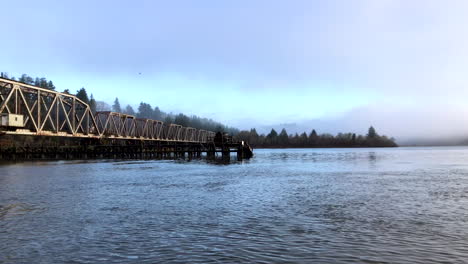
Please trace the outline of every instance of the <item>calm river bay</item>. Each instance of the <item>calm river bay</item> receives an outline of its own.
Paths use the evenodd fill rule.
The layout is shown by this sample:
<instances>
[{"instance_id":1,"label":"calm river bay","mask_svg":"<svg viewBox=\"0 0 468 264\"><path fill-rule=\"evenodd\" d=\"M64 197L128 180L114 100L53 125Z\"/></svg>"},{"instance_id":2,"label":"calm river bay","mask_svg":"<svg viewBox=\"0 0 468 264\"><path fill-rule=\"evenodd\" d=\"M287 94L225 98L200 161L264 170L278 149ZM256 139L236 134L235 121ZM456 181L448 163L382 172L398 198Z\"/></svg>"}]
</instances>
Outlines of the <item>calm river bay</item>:
<instances>
[{"instance_id":1,"label":"calm river bay","mask_svg":"<svg viewBox=\"0 0 468 264\"><path fill-rule=\"evenodd\" d=\"M256 150L254 159L227 165L200 160L196 161L119 161L113 160L30 162L0 165L0 263L464 263L468 262L468 147L438 147L433 148L355 149L292 149Z\"/></svg>"}]
</instances>

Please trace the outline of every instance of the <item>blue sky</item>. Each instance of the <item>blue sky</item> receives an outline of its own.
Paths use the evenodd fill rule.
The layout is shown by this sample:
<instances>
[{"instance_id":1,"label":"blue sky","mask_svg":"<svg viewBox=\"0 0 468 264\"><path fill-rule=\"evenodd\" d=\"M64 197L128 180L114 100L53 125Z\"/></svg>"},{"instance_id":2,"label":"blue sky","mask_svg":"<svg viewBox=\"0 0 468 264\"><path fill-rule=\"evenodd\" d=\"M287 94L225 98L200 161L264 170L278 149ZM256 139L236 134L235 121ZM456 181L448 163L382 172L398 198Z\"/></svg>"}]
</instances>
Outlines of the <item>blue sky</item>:
<instances>
[{"instance_id":1,"label":"blue sky","mask_svg":"<svg viewBox=\"0 0 468 264\"><path fill-rule=\"evenodd\" d=\"M385 133L398 137L413 136L414 130L429 135L468 132L466 99L468 95L468 33L467 22L468 2L455 0L445 1L356 0L290 1L139 1L27 1L2 1L2 30L3 40L0 44L0 70L17 76L23 73L51 78L59 88L74 91L84 86L99 100L110 102L118 95L122 103L137 106L141 100L165 110L210 117L241 128L260 127L266 128L286 123L291 130L318 128L325 132L349 131L364 132L371 123Z\"/></svg>"}]
</instances>

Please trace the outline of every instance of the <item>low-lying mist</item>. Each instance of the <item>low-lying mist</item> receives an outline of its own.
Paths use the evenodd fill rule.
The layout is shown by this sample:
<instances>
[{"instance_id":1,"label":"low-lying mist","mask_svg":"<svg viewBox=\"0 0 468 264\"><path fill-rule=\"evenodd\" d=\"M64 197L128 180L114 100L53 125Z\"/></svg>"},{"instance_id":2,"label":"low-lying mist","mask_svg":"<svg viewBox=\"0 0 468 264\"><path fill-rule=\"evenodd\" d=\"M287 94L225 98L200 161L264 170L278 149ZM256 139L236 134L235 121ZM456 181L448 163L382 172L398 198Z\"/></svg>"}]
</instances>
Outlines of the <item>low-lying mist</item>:
<instances>
[{"instance_id":1,"label":"low-lying mist","mask_svg":"<svg viewBox=\"0 0 468 264\"><path fill-rule=\"evenodd\" d=\"M285 128L288 133L300 133L304 132L310 133L311 129L316 129L318 133L329 133L334 134L342 132L352 132L365 134L370 126L374 126L379 134L395 138L397 143L401 145L455 145L468 143L468 110L463 108L447 104L434 104L419 107L411 106L406 107L386 105L362 107L341 114L314 119L304 120L299 120L275 124L266 124L259 126L259 133L267 133L273 128L279 131L280 129Z\"/></svg>"}]
</instances>

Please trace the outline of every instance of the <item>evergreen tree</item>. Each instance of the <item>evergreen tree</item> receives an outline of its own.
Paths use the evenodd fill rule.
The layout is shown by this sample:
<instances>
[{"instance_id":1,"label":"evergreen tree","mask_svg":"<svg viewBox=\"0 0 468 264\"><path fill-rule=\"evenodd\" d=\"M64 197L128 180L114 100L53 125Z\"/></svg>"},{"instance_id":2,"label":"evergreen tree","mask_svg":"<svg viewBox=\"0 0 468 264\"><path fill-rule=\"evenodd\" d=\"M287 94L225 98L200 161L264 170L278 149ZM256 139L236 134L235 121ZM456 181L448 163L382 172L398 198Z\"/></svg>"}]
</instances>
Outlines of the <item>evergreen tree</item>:
<instances>
[{"instance_id":1,"label":"evergreen tree","mask_svg":"<svg viewBox=\"0 0 468 264\"><path fill-rule=\"evenodd\" d=\"M273 128L271 131L267 136L269 138L275 138L279 135L278 134Z\"/></svg>"},{"instance_id":2,"label":"evergreen tree","mask_svg":"<svg viewBox=\"0 0 468 264\"><path fill-rule=\"evenodd\" d=\"M249 137L247 139L248 142L252 142L252 144L257 144L261 143L259 141L259 136L255 128L252 128L249 133Z\"/></svg>"},{"instance_id":3,"label":"evergreen tree","mask_svg":"<svg viewBox=\"0 0 468 264\"><path fill-rule=\"evenodd\" d=\"M133 108L131 107L133 106L127 105L124 112L125 114L135 116L135 112Z\"/></svg>"},{"instance_id":4,"label":"evergreen tree","mask_svg":"<svg viewBox=\"0 0 468 264\"><path fill-rule=\"evenodd\" d=\"M89 105L92 113L95 114L97 109L97 105L96 101L93 96L93 94L90 95Z\"/></svg>"},{"instance_id":5,"label":"evergreen tree","mask_svg":"<svg viewBox=\"0 0 468 264\"><path fill-rule=\"evenodd\" d=\"M377 135L375 128L374 130L373 126L371 126L368 131L367 137L370 138L374 138L378 137L378 133Z\"/></svg>"},{"instance_id":6,"label":"evergreen tree","mask_svg":"<svg viewBox=\"0 0 468 264\"><path fill-rule=\"evenodd\" d=\"M310 134L309 137L309 145L312 146L317 146L319 142L319 138L315 129L313 129Z\"/></svg>"},{"instance_id":7,"label":"evergreen tree","mask_svg":"<svg viewBox=\"0 0 468 264\"><path fill-rule=\"evenodd\" d=\"M57 89L56 88L52 81L49 80L48 82L47 89L53 90Z\"/></svg>"},{"instance_id":8,"label":"evergreen tree","mask_svg":"<svg viewBox=\"0 0 468 264\"><path fill-rule=\"evenodd\" d=\"M163 118L161 110L160 111L159 107L156 106L154 109L152 117L152 119L157 120L162 120Z\"/></svg>"},{"instance_id":9,"label":"evergreen tree","mask_svg":"<svg viewBox=\"0 0 468 264\"><path fill-rule=\"evenodd\" d=\"M197 128L201 128L203 127L203 123L201 119L197 116L195 116L195 115L191 117L190 123L192 127Z\"/></svg>"},{"instance_id":10,"label":"evergreen tree","mask_svg":"<svg viewBox=\"0 0 468 264\"><path fill-rule=\"evenodd\" d=\"M307 146L308 140L308 138L307 133L303 132L300 136L299 141L299 145L303 147L306 146Z\"/></svg>"},{"instance_id":11,"label":"evergreen tree","mask_svg":"<svg viewBox=\"0 0 468 264\"><path fill-rule=\"evenodd\" d=\"M47 89L48 87L48 83L46 78L43 77L39 79L39 87Z\"/></svg>"},{"instance_id":12,"label":"evergreen tree","mask_svg":"<svg viewBox=\"0 0 468 264\"><path fill-rule=\"evenodd\" d=\"M278 133L273 129L272 129L270 133L266 136L266 141L265 143L270 146L274 146L277 142Z\"/></svg>"},{"instance_id":13,"label":"evergreen tree","mask_svg":"<svg viewBox=\"0 0 468 264\"><path fill-rule=\"evenodd\" d=\"M173 122L173 121L172 117L169 115L168 114L164 120L164 123L169 125L170 124L174 123Z\"/></svg>"},{"instance_id":14,"label":"evergreen tree","mask_svg":"<svg viewBox=\"0 0 468 264\"><path fill-rule=\"evenodd\" d=\"M141 102L138 109L137 117L142 118L146 118L150 119L153 115L153 110L150 104L149 104L142 102Z\"/></svg>"},{"instance_id":15,"label":"evergreen tree","mask_svg":"<svg viewBox=\"0 0 468 264\"><path fill-rule=\"evenodd\" d=\"M315 129L313 129L310 134L309 137L312 138L317 138L318 137L317 133Z\"/></svg>"},{"instance_id":16,"label":"evergreen tree","mask_svg":"<svg viewBox=\"0 0 468 264\"><path fill-rule=\"evenodd\" d=\"M278 137L278 142L280 145L284 145L284 146L288 145L289 141L289 138L287 133L285 129L283 128L280 133Z\"/></svg>"},{"instance_id":17,"label":"evergreen tree","mask_svg":"<svg viewBox=\"0 0 468 264\"><path fill-rule=\"evenodd\" d=\"M26 84L34 85L34 79L26 74L22 74L20 78L19 77L18 81Z\"/></svg>"},{"instance_id":18,"label":"evergreen tree","mask_svg":"<svg viewBox=\"0 0 468 264\"><path fill-rule=\"evenodd\" d=\"M121 113L122 111L118 98L116 96L116 98L113 105L112 106L112 111L115 112Z\"/></svg>"},{"instance_id":19,"label":"evergreen tree","mask_svg":"<svg viewBox=\"0 0 468 264\"><path fill-rule=\"evenodd\" d=\"M300 137L298 133L295 133L293 137L293 135L289 135L288 141L285 146L287 147L289 145L296 147L300 147Z\"/></svg>"},{"instance_id":20,"label":"evergreen tree","mask_svg":"<svg viewBox=\"0 0 468 264\"><path fill-rule=\"evenodd\" d=\"M89 97L88 97L86 89L83 86L81 89L77 91L76 96L77 98L81 100L87 104L91 103L90 102ZM44 83L47 85L47 82Z\"/></svg>"},{"instance_id":21,"label":"evergreen tree","mask_svg":"<svg viewBox=\"0 0 468 264\"><path fill-rule=\"evenodd\" d=\"M185 127L189 127L190 125L190 121L189 117L181 113L175 117L174 123Z\"/></svg>"}]
</instances>

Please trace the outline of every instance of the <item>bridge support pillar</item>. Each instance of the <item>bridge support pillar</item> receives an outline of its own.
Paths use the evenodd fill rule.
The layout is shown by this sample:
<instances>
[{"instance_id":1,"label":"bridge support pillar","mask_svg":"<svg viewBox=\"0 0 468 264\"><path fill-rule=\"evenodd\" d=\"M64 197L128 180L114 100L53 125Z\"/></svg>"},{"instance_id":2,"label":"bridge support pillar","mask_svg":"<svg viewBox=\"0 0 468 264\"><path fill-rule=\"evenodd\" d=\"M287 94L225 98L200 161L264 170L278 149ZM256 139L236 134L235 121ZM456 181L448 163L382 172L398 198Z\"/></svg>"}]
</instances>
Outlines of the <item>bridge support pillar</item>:
<instances>
[{"instance_id":1,"label":"bridge support pillar","mask_svg":"<svg viewBox=\"0 0 468 264\"><path fill-rule=\"evenodd\" d=\"M222 159L226 161L229 161L230 159L230 148L227 146L223 146L222 149Z\"/></svg>"},{"instance_id":2,"label":"bridge support pillar","mask_svg":"<svg viewBox=\"0 0 468 264\"><path fill-rule=\"evenodd\" d=\"M207 151L207 158L210 159L214 159L215 157L215 146L213 145L209 145Z\"/></svg>"},{"instance_id":3,"label":"bridge support pillar","mask_svg":"<svg viewBox=\"0 0 468 264\"><path fill-rule=\"evenodd\" d=\"M239 146L237 152L237 159L238 161L242 161L242 160L244 156L243 151L243 147L241 146Z\"/></svg>"}]
</instances>

